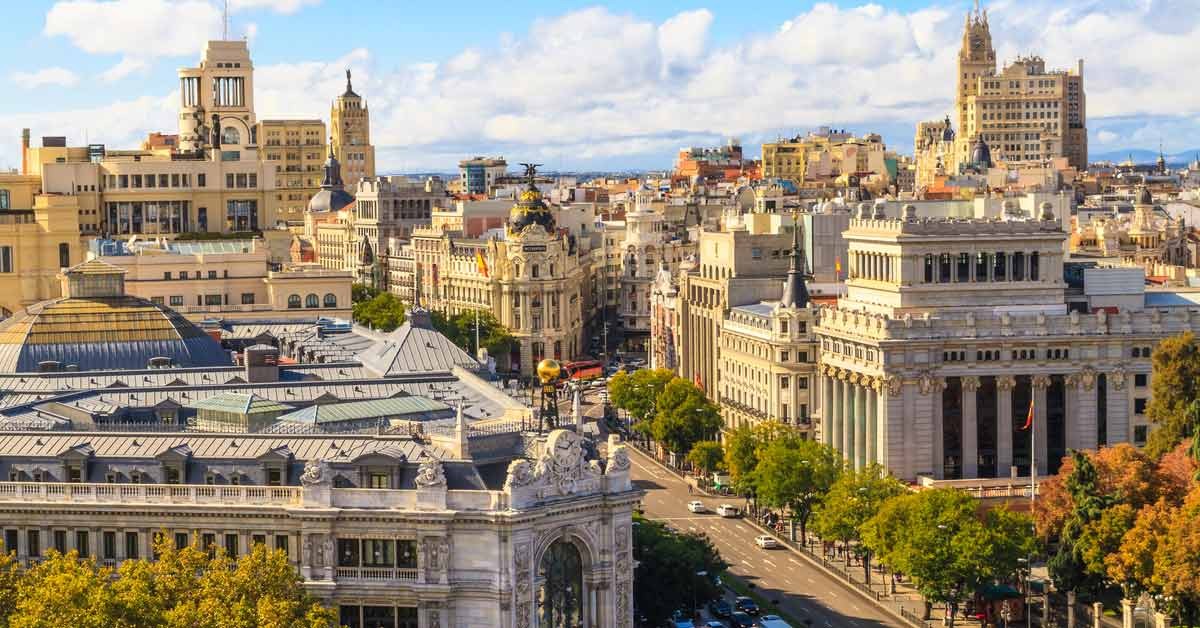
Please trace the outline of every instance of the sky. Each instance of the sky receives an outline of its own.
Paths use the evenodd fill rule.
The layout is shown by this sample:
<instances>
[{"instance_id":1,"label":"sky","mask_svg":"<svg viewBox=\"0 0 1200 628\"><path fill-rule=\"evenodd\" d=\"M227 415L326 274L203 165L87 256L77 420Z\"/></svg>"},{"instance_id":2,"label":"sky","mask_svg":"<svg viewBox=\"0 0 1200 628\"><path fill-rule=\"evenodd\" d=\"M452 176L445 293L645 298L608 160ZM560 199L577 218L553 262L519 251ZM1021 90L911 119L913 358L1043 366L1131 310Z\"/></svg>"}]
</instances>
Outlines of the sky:
<instances>
[{"instance_id":1,"label":"sky","mask_svg":"<svg viewBox=\"0 0 1200 628\"><path fill-rule=\"evenodd\" d=\"M916 122L942 118L953 106L955 66L965 16L973 1L879 0L875 2L612 0L600 3L540 0L430 2L407 0L229 0L230 36L248 39L255 68L255 98L258 118L328 118L331 100L343 90L345 68L353 70L355 91L367 98L379 172L453 171L459 158L501 154L511 162L540 161L552 170L666 169L682 146L714 146L736 136L753 156L761 143L826 125L859 133L879 132L891 148L910 154ZM19 129L29 126L33 136L66 135L70 144L102 143L114 148L133 148L150 131L175 132L178 106L177 68L197 66L204 40L222 37L221 0L24 0L6 7L6 37L0 39L0 73L9 88L0 92L0 169L19 165ZM1200 15L1193 0L996 0L985 3L999 60L1037 53L1053 68L1070 68L1083 58L1091 155L1126 149L1157 149L1160 141L1168 154L1200 148L1200 83L1191 64L1200 60Z\"/></svg>"}]
</instances>

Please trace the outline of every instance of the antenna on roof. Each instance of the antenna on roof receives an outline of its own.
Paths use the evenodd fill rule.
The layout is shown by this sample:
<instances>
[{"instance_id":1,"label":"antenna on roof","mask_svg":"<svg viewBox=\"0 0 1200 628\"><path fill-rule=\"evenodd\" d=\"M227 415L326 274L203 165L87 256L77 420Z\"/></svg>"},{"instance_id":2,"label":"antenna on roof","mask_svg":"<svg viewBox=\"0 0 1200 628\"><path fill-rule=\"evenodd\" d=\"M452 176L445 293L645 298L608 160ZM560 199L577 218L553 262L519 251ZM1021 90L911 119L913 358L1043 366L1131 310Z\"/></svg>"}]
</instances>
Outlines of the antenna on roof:
<instances>
[{"instance_id":1,"label":"antenna on roof","mask_svg":"<svg viewBox=\"0 0 1200 628\"><path fill-rule=\"evenodd\" d=\"M222 22L223 26L223 34L222 39L227 41L229 38L229 27L230 23L229 16L229 5L228 0L223 0Z\"/></svg>"}]
</instances>

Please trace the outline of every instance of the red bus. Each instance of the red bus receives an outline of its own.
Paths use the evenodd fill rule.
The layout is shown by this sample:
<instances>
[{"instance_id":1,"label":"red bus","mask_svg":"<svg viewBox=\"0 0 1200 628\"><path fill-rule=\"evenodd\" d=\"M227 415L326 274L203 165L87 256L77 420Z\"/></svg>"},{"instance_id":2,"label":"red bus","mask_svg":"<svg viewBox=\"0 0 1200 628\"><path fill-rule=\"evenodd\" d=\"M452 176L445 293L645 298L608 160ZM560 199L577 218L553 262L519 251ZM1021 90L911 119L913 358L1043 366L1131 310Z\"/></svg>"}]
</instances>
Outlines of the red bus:
<instances>
[{"instance_id":1,"label":"red bus","mask_svg":"<svg viewBox=\"0 0 1200 628\"><path fill-rule=\"evenodd\" d=\"M603 375L603 363L598 360L581 360L583 361L568 362L563 365L569 379L576 380L589 380L598 378Z\"/></svg>"}]
</instances>

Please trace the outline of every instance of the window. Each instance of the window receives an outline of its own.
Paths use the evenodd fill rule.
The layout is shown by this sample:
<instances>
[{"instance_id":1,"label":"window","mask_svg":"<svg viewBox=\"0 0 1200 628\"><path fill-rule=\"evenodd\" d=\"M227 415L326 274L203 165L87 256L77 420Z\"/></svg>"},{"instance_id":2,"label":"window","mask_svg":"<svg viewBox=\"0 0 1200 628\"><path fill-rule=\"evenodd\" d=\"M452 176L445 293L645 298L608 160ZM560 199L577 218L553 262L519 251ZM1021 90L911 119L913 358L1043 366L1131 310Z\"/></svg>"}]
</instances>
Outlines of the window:
<instances>
[{"instance_id":1,"label":"window","mask_svg":"<svg viewBox=\"0 0 1200 628\"><path fill-rule=\"evenodd\" d=\"M1007 257L1005 253L1001 252L997 252L994 256L993 273L993 279L996 281L1004 281L1007 276Z\"/></svg>"},{"instance_id":2,"label":"window","mask_svg":"<svg viewBox=\"0 0 1200 628\"><path fill-rule=\"evenodd\" d=\"M789 388L789 384L790 378L786 376L780 377L779 388L782 390L786 390Z\"/></svg>"},{"instance_id":3,"label":"window","mask_svg":"<svg viewBox=\"0 0 1200 628\"><path fill-rule=\"evenodd\" d=\"M67 553L67 534L65 530L55 530L53 533L53 546L56 551L62 554Z\"/></svg>"},{"instance_id":4,"label":"window","mask_svg":"<svg viewBox=\"0 0 1200 628\"><path fill-rule=\"evenodd\" d=\"M255 293L241 293L241 303L244 305L251 305L255 303Z\"/></svg>"},{"instance_id":5,"label":"window","mask_svg":"<svg viewBox=\"0 0 1200 628\"><path fill-rule=\"evenodd\" d=\"M88 530L77 530L75 533L75 546L80 558L87 558L90 554L90 542Z\"/></svg>"},{"instance_id":6,"label":"window","mask_svg":"<svg viewBox=\"0 0 1200 628\"><path fill-rule=\"evenodd\" d=\"M164 271L163 274L163 279L166 280L171 280L171 272L169 271Z\"/></svg>"},{"instance_id":7,"label":"window","mask_svg":"<svg viewBox=\"0 0 1200 628\"><path fill-rule=\"evenodd\" d=\"M31 557L39 557L41 553L40 535L39 530L27 530L26 534L27 538L27 555Z\"/></svg>"},{"instance_id":8,"label":"window","mask_svg":"<svg viewBox=\"0 0 1200 628\"><path fill-rule=\"evenodd\" d=\"M240 144L240 134L236 128L231 126L227 126L222 130L221 141L222 144Z\"/></svg>"},{"instance_id":9,"label":"window","mask_svg":"<svg viewBox=\"0 0 1200 628\"><path fill-rule=\"evenodd\" d=\"M253 534L251 538L251 545L253 546L260 545L265 547L266 543L266 539L265 535L259 534Z\"/></svg>"},{"instance_id":10,"label":"window","mask_svg":"<svg viewBox=\"0 0 1200 628\"><path fill-rule=\"evenodd\" d=\"M298 294L293 294L288 296L288 303L287 307L290 309L297 309L301 307L301 298Z\"/></svg>"},{"instance_id":11,"label":"window","mask_svg":"<svg viewBox=\"0 0 1200 628\"><path fill-rule=\"evenodd\" d=\"M178 532L174 534L174 545L177 550L182 550L188 546L189 542L188 534L185 532Z\"/></svg>"},{"instance_id":12,"label":"window","mask_svg":"<svg viewBox=\"0 0 1200 628\"><path fill-rule=\"evenodd\" d=\"M357 567L360 563L360 541L357 539L338 539L338 566L345 567Z\"/></svg>"},{"instance_id":13,"label":"window","mask_svg":"<svg viewBox=\"0 0 1200 628\"><path fill-rule=\"evenodd\" d=\"M1147 425L1139 425L1134 427L1134 444L1140 446L1145 444L1147 436Z\"/></svg>"},{"instance_id":14,"label":"window","mask_svg":"<svg viewBox=\"0 0 1200 628\"><path fill-rule=\"evenodd\" d=\"M1148 374L1134 374L1134 385L1137 387L1144 387L1148 385Z\"/></svg>"},{"instance_id":15,"label":"window","mask_svg":"<svg viewBox=\"0 0 1200 628\"><path fill-rule=\"evenodd\" d=\"M951 256L948 254L942 254L939 256L938 271L938 279L939 283L949 283L951 280Z\"/></svg>"},{"instance_id":16,"label":"window","mask_svg":"<svg viewBox=\"0 0 1200 628\"><path fill-rule=\"evenodd\" d=\"M13 265L12 246L0 246L0 273L13 273Z\"/></svg>"},{"instance_id":17,"label":"window","mask_svg":"<svg viewBox=\"0 0 1200 628\"><path fill-rule=\"evenodd\" d=\"M223 298L221 294L209 294L204 296L204 304L207 306L219 306L223 304Z\"/></svg>"},{"instance_id":18,"label":"window","mask_svg":"<svg viewBox=\"0 0 1200 628\"><path fill-rule=\"evenodd\" d=\"M71 483L82 483L82 470L80 465L73 464L67 466L67 481Z\"/></svg>"},{"instance_id":19,"label":"window","mask_svg":"<svg viewBox=\"0 0 1200 628\"><path fill-rule=\"evenodd\" d=\"M326 293L323 298L323 304L325 308L337 308L337 297L331 293Z\"/></svg>"},{"instance_id":20,"label":"window","mask_svg":"<svg viewBox=\"0 0 1200 628\"><path fill-rule=\"evenodd\" d=\"M183 295L171 295L170 298L170 305L176 307L183 305Z\"/></svg>"},{"instance_id":21,"label":"window","mask_svg":"<svg viewBox=\"0 0 1200 628\"><path fill-rule=\"evenodd\" d=\"M116 559L116 533L113 531L104 531L102 534L102 539L101 558L107 560L112 560Z\"/></svg>"},{"instance_id":22,"label":"window","mask_svg":"<svg viewBox=\"0 0 1200 628\"><path fill-rule=\"evenodd\" d=\"M1039 281L1039 253L1035 251L1029 254L1029 268L1028 279L1031 281Z\"/></svg>"},{"instance_id":23,"label":"window","mask_svg":"<svg viewBox=\"0 0 1200 628\"><path fill-rule=\"evenodd\" d=\"M790 353L787 351L782 351L780 355L780 361L784 363L788 362L790 358Z\"/></svg>"},{"instance_id":24,"label":"window","mask_svg":"<svg viewBox=\"0 0 1200 628\"><path fill-rule=\"evenodd\" d=\"M1134 398L1134 415L1144 415L1146 410L1147 402L1147 398Z\"/></svg>"},{"instance_id":25,"label":"window","mask_svg":"<svg viewBox=\"0 0 1200 628\"><path fill-rule=\"evenodd\" d=\"M753 247L751 251L752 259L762 259L762 249L758 247Z\"/></svg>"},{"instance_id":26,"label":"window","mask_svg":"<svg viewBox=\"0 0 1200 628\"><path fill-rule=\"evenodd\" d=\"M540 274L540 266L537 264L533 264L531 268L531 274L532 278L539 278Z\"/></svg>"},{"instance_id":27,"label":"window","mask_svg":"<svg viewBox=\"0 0 1200 628\"><path fill-rule=\"evenodd\" d=\"M10 194L9 190L0 189L0 210L6 210L11 209L10 200Z\"/></svg>"},{"instance_id":28,"label":"window","mask_svg":"<svg viewBox=\"0 0 1200 628\"><path fill-rule=\"evenodd\" d=\"M132 559L137 559L139 556L139 547L138 532L125 532L125 558Z\"/></svg>"},{"instance_id":29,"label":"window","mask_svg":"<svg viewBox=\"0 0 1200 628\"><path fill-rule=\"evenodd\" d=\"M226 555L230 557L238 557L238 552L239 538L237 534L224 534L224 547Z\"/></svg>"},{"instance_id":30,"label":"window","mask_svg":"<svg viewBox=\"0 0 1200 628\"><path fill-rule=\"evenodd\" d=\"M197 176L197 187L206 187L206 173L198 173Z\"/></svg>"},{"instance_id":31,"label":"window","mask_svg":"<svg viewBox=\"0 0 1200 628\"><path fill-rule=\"evenodd\" d=\"M282 486L282 470L276 467L273 467L267 470L267 484L270 486Z\"/></svg>"},{"instance_id":32,"label":"window","mask_svg":"<svg viewBox=\"0 0 1200 628\"><path fill-rule=\"evenodd\" d=\"M809 381L807 377L798 377L797 380L797 387L800 389L808 389Z\"/></svg>"},{"instance_id":33,"label":"window","mask_svg":"<svg viewBox=\"0 0 1200 628\"><path fill-rule=\"evenodd\" d=\"M934 258L932 254L926 254L924 261L924 283L932 283L934 279Z\"/></svg>"},{"instance_id":34,"label":"window","mask_svg":"<svg viewBox=\"0 0 1200 628\"><path fill-rule=\"evenodd\" d=\"M59 259L59 266L65 268L71 266L70 257L70 248L69 244L64 242L65 243L59 243L58 247Z\"/></svg>"},{"instance_id":35,"label":"window","mask_svg":"<svg viewBox=\"0 0 1200 628\"><path fill-rule=\"evenodd\" d=\"M181 476L180 469L175 466L167 466L165 469L165 484L181 484Z\"/></svg>"},{"instance_id":36,"label":"window","mask_svg":"<svg viewBox=\"0 0 1200 628\"><path fill-rule=\"evenodd\" d=\"M970 279L969 275L970 271L970 255L966 253L960 253L958 256L956 266L956 281L961 282L968 282Z\"/></svg>"},{"instance_id":37,"label":"window","mask_svg":"<svg viewBox=\"0 0 1200 628\"><path fill-rule=\"evenodd\" d=\"M286 535L275 535L274 539L275 545L275 549L282 550L286 555L289 551L289 537Z\"/></svg>"},{"instance_id":38,"label":"window","mask_svg":"<svg viewBox=\"0 0 1200 628\"><path fill-rule=\"evenodd\" d=\"M210 270L207 275L208 279L216 279L217 277L217 272L214 270Z\"/></svg>"},{"instance_id":39,"label":"window","mask_svg":"<svg viewBox=\"0 0 1200 628\"><path fill-rule=\"evenodd\" d=\"M990 261L987 253L980 252L976 255L975 262L975 281L980 282L987 281L988 275L988 270Z\"/></svg>"},{"instance_id":40,"label":"window","mask_svg":"<svg viewBox=\"0 0 1200 628\"><path fill-rule=\"evenodd\" d=\"M316 294L308 294L305 298L305 308L319 308L319 300Z\"/></svg>"},{"instance_id":41,"label":"window","mask_svg":"<svg viewBox=\"0 0 1200 628\"><path fill-rule=\"evenodd\" d=\"M9 529L5 530L4 543L5 543L4 548L5 553L11 553L17 551L19 542L18 538L19 534L17 529Z\"/></svg>"},{"instance_id":42,"label":"window","mask_svg":"<svg viewBox=\"0 0 1200 628\"><path fill-rule=\"evenodd\" d=\"M797 352L797 362L803 363L807 363L809 360L807 352Z\"/></svg>"}]
</instances>

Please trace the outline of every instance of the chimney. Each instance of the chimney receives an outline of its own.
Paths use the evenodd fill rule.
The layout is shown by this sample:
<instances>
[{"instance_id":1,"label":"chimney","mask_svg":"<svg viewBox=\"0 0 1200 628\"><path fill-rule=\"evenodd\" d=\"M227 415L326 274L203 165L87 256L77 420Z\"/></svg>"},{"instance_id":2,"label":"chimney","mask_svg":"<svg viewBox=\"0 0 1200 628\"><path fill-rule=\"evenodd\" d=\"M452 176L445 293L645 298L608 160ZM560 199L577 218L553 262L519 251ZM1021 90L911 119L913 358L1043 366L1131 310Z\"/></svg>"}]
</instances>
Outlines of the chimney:
<instances>
[{"instance_id":1,"label":"chimney","mask_svg":"<svg viewBox=\"0 0 1200 628\"><path fill-rule=\"evenodd\" d=\"M28 151L30 147L30 128L22 128L21 143L22 152L21 150L21 174L25 175L29 174L28 167Z\"/></svg>"},{"instance_id":2,"label":"chimney","mask_svg":"<svg viewBox=\"0 0 1200 628\"><path fill-rule=\"evenodd\" d=\"M245 373L247 382L255 383L279 382L279 349L269 345L255 345L245 349L244 354Z\"/></svg>"}]
</instances>

